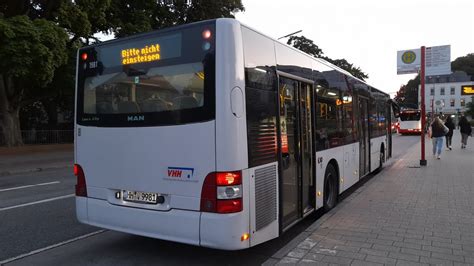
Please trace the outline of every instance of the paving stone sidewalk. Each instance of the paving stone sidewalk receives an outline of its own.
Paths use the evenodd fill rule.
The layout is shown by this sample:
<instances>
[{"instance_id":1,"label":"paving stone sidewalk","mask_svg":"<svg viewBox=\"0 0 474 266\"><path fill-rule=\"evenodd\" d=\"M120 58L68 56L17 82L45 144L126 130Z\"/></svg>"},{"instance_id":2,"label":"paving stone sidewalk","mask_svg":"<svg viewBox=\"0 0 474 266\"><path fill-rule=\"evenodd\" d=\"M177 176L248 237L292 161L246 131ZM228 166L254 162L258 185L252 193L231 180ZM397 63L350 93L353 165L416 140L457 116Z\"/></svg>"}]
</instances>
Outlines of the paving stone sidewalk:
<instances>
[{"instance_id":1,"label":"paving stone sidewalk","mask_svg":"<svg viewBox=\"0 0 474 266\"><path fill-rule=\"evenodd\" d=\"M474 157L473 138L468 149L462 150L457 146L451 151L443 151L441 161L433 158L431 152L431 141L427 140L426 150L428 167L419 168L419 155L420 143L412 147L398 160L393 162L346 198L334 209L324 215L292 241L266 261L264 265L284 264L333 265L474 265ZM454 135L453 143L460 143L459 133Z\"/></svg>"}]
</instances>

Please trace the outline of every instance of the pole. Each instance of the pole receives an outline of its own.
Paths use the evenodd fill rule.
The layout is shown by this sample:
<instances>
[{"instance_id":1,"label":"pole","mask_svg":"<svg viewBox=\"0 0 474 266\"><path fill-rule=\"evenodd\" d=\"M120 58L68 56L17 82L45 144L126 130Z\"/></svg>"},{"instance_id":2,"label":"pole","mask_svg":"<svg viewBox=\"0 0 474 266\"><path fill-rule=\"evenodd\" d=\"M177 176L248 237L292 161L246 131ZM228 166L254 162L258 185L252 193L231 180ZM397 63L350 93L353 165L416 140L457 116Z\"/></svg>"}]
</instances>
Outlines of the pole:
<instances>
[{"instance_id":1,"label":"pole","mask_svg":"<svg viewBox=\"0 0 474 266\"><path fill-rule=\"evenodd\" d=\"M426 166L427 162L425 158L425 131L426 125L425 127L426 122L425 105L425 46L421 46L421 77L420 75L421 82L421 154L420 165L422 166Z\"/></svg>"},{"instance_id":2,"label":"pole","mask_svg":"<svg viewBox=\"0 0 474 266\"><path fill-rule=\"evenodd\" d=\"M298 30L298 31L288 34L277 39L278 40L282 39L283 38L289 37L298 33L302 32L302 30Z\"/></svg>"}]
</instances>

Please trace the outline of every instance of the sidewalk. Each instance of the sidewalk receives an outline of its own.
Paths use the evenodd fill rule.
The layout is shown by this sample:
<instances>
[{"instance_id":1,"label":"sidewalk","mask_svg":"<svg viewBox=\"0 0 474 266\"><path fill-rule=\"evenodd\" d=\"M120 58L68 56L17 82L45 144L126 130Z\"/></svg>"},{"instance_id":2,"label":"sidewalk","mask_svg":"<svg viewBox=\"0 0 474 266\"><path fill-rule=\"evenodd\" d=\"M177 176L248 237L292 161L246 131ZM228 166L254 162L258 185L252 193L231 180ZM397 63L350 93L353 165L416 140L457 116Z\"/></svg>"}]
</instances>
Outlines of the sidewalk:
<instances>
[{"instance_id":1,"label":"sidewalk","mask_svg":"<svg viewBox=\"0 0 474 266\"><path fill-rule=\"evenodd\" d=\"M289 264L327 265L332 264L359 265L426 265L430 264L445 265L474 265L474 139L469 139L469 147L464 150L459 149L460 137L457 133L453 138L453 151L444 151L440 161L432 158L431 141L427 139L426 151L428 166L419 168L420 143L412 147L398 161L393 161L379 173L345 199L334 209L322 216L291 242L272 256L264 265Z\"/></svg>"},{"instance_id":2,"label":"sidewalk","mask_svg":"<svg viewBox=\"0 0 474 266\"><path fill-rule=\"evenodd\" d=\"M61 168L72 167L73 163L73 144L57 144L55 145L36 145L17 147L12 148L0 147L0 176L38 171Z\"/></svg>"}]
</instances>

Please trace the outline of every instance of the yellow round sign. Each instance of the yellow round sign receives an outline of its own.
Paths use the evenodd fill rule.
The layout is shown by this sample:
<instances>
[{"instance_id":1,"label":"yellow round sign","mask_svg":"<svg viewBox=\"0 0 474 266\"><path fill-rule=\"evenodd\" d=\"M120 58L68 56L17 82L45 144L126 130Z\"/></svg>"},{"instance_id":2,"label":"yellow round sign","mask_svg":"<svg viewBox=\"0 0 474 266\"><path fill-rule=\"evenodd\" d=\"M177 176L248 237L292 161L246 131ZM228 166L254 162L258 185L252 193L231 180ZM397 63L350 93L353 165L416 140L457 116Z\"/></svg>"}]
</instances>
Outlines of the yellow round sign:
<instances>
[{"instance_id":1,"label":"yellow round sign","mask_svg":"<svg viewBox=\"0 0 474 266\"><path fill-rule=\"evenodd\" d=\"M414 62L416 58L416 54L412 51L407 51L402 54L402 59L403 63L408 64L410 64Z\"/></svg>"}]
</instances>

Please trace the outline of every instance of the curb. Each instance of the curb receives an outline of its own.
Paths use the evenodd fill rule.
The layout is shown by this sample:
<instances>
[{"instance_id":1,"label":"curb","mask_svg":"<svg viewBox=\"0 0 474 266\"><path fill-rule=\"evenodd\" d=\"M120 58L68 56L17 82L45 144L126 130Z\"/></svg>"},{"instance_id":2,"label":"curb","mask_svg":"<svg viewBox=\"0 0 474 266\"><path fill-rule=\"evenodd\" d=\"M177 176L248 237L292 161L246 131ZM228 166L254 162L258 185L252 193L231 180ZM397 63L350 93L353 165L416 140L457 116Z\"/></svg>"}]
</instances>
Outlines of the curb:
<instances>
[{"instance_id":1,"label":"curb","mask_svg":"<svg viewBox=\"0 0 474 266\"><path fill-rule=\"evenodd\" d=\"M72 167L71 164L67 164L69 165L56 166L48 167L40 167L36 168L24 169L8 171L4 171L0 172L0 177L13 175L20 174L38 172L50 170L62 169L70 167Z\"/></svg>"}]
</instances>

